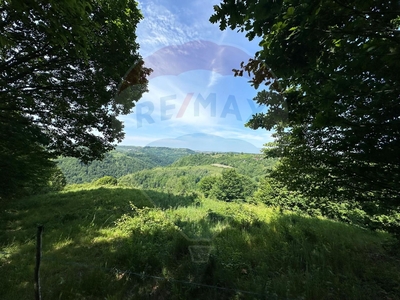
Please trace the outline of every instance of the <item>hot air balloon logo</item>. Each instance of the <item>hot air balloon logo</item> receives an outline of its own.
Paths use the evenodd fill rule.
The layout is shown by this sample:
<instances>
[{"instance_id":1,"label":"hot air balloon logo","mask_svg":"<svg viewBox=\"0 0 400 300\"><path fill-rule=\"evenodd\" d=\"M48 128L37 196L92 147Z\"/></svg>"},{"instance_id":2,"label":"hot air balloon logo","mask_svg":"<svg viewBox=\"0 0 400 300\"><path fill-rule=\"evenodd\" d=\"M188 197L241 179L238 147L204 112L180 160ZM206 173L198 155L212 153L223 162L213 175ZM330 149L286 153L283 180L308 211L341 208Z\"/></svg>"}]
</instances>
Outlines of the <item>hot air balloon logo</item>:
<instances>
[{"instance_id":1,"label":"hot air balloon logo","mask_svg":"<svg viewBox=\"0 0 400 300\"><path fill-rule=\"evenodd\" d=\"M152 70L147 77L150 83L170 80L174 81L195 82L197 78L184 77L189 73L205 71L213 77L228 77L232 79L234 74L233 69L238 67L240 63L248 61L250 57L247 53L237 47L226 45L219 45L213 42L201 40L187 42L181 45L173 45L162 48L144 58L144 65L148 70ZM137 123L137 128L150 124L154 124L157 120L155 115L158 111L158 121L165 121L173 118L180 119L189 114L187 108L191 107L190 117L199 117L207 113L207 117L224 119L230 117L242 124L254 114L261 112L263 108L256 105L252 99L238 99L237 95L227 93L223 97L215 92L207 90L204 82L199 82L196 87L202 89L196 92L189 90L183 95L178 95L173 92L166 91L164 95L154 99L141 101L136 105L135 116ZM138 76L134 77L134 67L129 75L137 80ZM243 74L245 81L249 79L248 74Z\"/></svg>"}]
</instances>

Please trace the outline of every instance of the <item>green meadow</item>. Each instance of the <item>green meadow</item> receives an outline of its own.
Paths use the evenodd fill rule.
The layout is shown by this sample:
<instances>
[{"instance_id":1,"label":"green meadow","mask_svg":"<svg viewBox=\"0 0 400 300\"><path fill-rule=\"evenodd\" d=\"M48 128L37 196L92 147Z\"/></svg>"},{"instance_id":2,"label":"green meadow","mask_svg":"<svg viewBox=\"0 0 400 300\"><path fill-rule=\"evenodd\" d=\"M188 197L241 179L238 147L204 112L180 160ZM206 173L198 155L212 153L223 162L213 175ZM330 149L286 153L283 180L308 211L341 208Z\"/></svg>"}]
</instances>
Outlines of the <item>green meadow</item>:
<instances>
[{"instance_id":1,"label":"green meadow","mask_svg":"<svg viewBox=\"0 0 400 300\"><path fill-rule=\"evenodd\" d=\"M93 184L68 185L62 192L34 196L2 204L0 216L0 300L34 299L34 275L37 225L43 225L42 260L40 271L42 299L364 299L400 299L400 261L395 241L388 233L369 230L323 218L313 218L269 207L261 203L229 202L208 199L197 193L183 195L152 190L142 190L124 186L100 186Z\"/></svg>"}]
</instances>

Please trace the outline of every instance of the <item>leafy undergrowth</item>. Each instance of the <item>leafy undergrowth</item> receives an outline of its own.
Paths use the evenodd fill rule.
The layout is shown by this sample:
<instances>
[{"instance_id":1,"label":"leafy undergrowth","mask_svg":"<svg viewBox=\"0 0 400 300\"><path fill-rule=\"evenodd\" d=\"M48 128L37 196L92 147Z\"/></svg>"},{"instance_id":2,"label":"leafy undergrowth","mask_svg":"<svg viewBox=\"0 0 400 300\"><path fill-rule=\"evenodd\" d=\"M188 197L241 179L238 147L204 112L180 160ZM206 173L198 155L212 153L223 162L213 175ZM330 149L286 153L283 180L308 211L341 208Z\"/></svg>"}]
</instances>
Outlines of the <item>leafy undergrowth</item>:
<instances>
[{"instance_id":1,"label":"leafy undergrowth","mask_svg":"<svg viewBox=\"0 0 400 300\"><path fill-rule=\"evenodd\" d=\"M309 218L289 213L283 213L260 204L228 203L189 196L183 196L119 187L100 187L87 184L71 186L62 192L27 198L3 205L0 215L0 299L33 299L33 273L35 261L35 246L37 225L44 225L41 273L42 299L400 299L400 271L399 258L390 245L394 242L388 234L373 232L325 219Z\"/></svg>"}]
</instances>

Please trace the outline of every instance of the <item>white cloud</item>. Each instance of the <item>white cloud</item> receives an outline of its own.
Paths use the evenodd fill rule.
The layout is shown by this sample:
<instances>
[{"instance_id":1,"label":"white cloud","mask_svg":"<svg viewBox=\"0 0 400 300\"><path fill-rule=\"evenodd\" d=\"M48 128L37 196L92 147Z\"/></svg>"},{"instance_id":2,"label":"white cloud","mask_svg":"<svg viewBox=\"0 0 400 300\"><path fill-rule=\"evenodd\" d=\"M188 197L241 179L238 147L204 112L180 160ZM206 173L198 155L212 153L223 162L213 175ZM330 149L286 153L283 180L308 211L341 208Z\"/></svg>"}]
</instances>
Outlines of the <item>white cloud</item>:
<instances>
[{"instance_id":1,"label":"white cloud","mask_svg":"<svg viewBox=\"0 0 400 300\"><path fill-rule=\"evenodd\" d=\"M158 137L158 138L154 136L151 137L137 136L129 134L130 135L126 135L126 136L120 145L130 145L141 146L145 146L150 143L156 140L161 138L162 137Z\"/></svg>"},{"instance_id":2,"label":"white cloud","mask_svg":"<svg viewBox=\"0 0 400 300\"><path fill-rule=\"evenodd\" d=\"M223 64L232 63L227 54L222 51L214 54L214 61L210 63L212 70L187 72L182 73L177 76L172 75L155 77L149 82L149 91L138 103L133 114L121 118L125 123L126 137L123 144L128 145L146 145L153 141L164 138L174 138L182 135L194 133L204 133L220 135L226 138L235 138L245 140L260 148L266 142L271 140L270 132L262 131L254 131L244 127L247 117L251 114L252 110L246 99L252 99L256 93L249 85L246 79L239 79L232 76L223 76L217 72ZM213 5L219 4L220 0L140 0L140 6L145 19L138 25L137 35L141 56L146 57L167 46L178 45L198 40L211 41L220 45L230 45L242 50L251 56L259 47L257 42L250 43L242 34L229 30L221 32L216 24L210 24L209 18L213 12ZM205 108L201 106L198 115L195 114L193 102L200 93L205 99L211 93L216 93L217 101L216 116L211 116L210 105ZM152 121L150 125L145 118L140 125L137 121L137 109L141 104L151 102L153 106ZM241 115L242 120L237 120L234 114L229 113L223 117L222 112L230 95L235 96ZM195 93L182 116L178 118L178 113L188 93ZM163 112L160 99L167 96L173 97L165 102L169 107ZM169 71L170 65L167 60L162 67ZM161 120L167 115L171 115L170 120ZM178 48L180 52L186 48ZM195 42L191 46L196 47Z\"/></svg>"},{"instance_id":3,"label":"white cloud","mask_svg":"<svg viewBox=\"0 0 400 300\"><path fill-rule=\"evenodd\" d=\"M145 56L163 47L170 45L178 45L193 40L201 38L197 29L202 26L193 23L189 26L179 21L176 15L171 12L168 7L158 4L142 2L142 12L144 16L144 20L139 24L137 29L138 41L142 49L141 54Z\"/></svg>"}]
</instances>

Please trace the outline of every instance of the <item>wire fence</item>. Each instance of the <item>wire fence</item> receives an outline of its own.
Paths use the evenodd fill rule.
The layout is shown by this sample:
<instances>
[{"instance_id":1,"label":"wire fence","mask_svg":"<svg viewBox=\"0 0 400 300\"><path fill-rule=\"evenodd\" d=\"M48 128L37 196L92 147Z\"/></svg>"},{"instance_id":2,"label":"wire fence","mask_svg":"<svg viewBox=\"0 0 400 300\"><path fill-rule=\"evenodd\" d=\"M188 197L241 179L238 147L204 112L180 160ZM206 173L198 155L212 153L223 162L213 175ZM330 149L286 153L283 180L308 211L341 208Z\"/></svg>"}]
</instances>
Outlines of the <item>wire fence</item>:
<instances>
[{"instance_id":1,"label":"wire fence","mask_svg":"<svg viewBox=\"0 0 400 300\"><path fill-rule=\"evenodd\" d=\"M146 279L154 279L158 281L162 281L172 283L176 283L188 285L192 286L208 288L218 290L238 293L252 295L262 297L266 295L254 292L238 289L228 288L219 286L200 283L184 280L169 278L147 274L144 272L140 272L142 273L132 271L128 269L122 270L116 267L106 267L86 264L78 262L70 261L66 261L60 262L60 260L53 259L49 258L42 258L42 261L55 262L60 265L64 265L84 267L90 269L96 269L119 274L125 274L134 276L139 278L143 280Z\"/></svg>"},{"instance_id":2,"label":"wire fence","mask_svg":"<svg viewBox=\"0 0 400 300\"><path fill-rule=\"evenodd\" d=\"M69 261L50 258L52 257L43 257L41 248L42 242L41 238L43 227L40 230L38 226L36 251L35 272L34 276L35 296L37 300L41 299L40 275L39 274L41 262L50 262L55 263L58 265L83 267L89 269L95 269L118 274L124 274L134 276L142 280L149 279L153 279L157 281L187 285L191 286L211 289L239 294L257 296L255 297L265 299L267 295L251 291L239 289L225 287L179 279L170 278L147 274L144 272L135 272L129 269L122 269L115 267L109 267L89 264L73 261ZM0 251L0 255L7 257L13 256L11 252Z\"/></svg>"}]
</instances>

